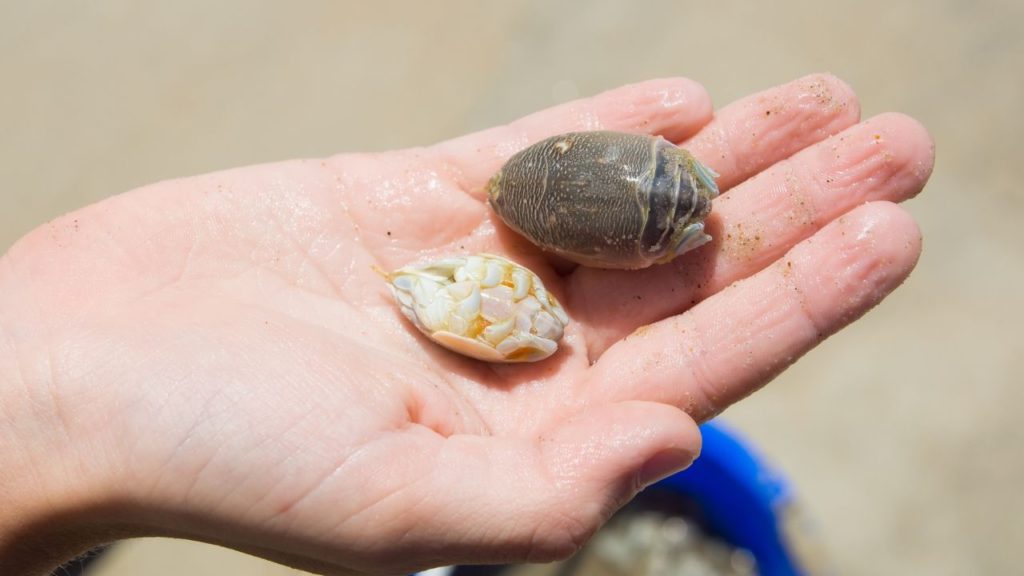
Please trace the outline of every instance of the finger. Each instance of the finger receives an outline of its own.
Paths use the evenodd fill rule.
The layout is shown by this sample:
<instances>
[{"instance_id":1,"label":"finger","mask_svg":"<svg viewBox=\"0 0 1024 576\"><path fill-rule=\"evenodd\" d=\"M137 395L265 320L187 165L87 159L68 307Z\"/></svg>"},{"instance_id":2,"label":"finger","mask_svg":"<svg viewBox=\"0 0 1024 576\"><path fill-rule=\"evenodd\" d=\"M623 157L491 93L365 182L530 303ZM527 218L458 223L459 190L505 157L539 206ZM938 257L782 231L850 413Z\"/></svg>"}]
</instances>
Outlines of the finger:
<instances>
[{"instance_id":1,"label":"finger","mask_svg":"<svg viewBox=\"0 0 1024 576\"><path fill-rule=\"evenodd\" d=\"M569 278L574 316L587 325L588 352L595 357L617 340L642 325L676 314L733 282L759 271L836 217L865 202L883 200L899 202L918 194L930 175L935 153L928 131L916 121L901 114L884 114L848 129L838 135L806 149L742 183L715 201L713 214L706 224L714 240L709 246L666 265L639 271L608 271L580 268Z\"/></svg>"},{"instance_id":2,"label":"finger","mask_svg":"<svg viewBox=\"0 0 1024 576\"><path fill-rule=\"evenodd\" d=\"M647 81L614 89L589 98L581 99L535 113L508 124L444 142L434 147L455 169L463 189L483 197L483 187L511 155L532 143L560 133L588 130L607 130L661 135L670 140L677 141L692 135L712 117L711 97L700 84L686 78L672 78Z\"/></svg>"},{"instance_id":3,"label":"finger","mask_svg":"<svg viewBox=\"0 0 1024 576\"><path fill-rule=\"evenodd\" d=\"M845 82L830 74L813 74L741 99L718 111L714 119L689 140L680 144L719 173L718 186L724 191L777 162L856 123L860 114L859 103L854 92Z\"/></svg>"},{"instance_id":4,"label":"finger","mask_svg":"<svg viewBox=\"0 0 1024 576\"><path fill-rule=\"evenodd\" d=\"M915 221L898 206L884 201L860 206L797 246L770 267L718 293L687 312L643 328L611 347L594 367L592 387L598 400L632 398L669 403L683 408L700 422L765 384L804 353L869 310L905 279L919 258L921 237Z\"/></svg>"},{"instance_id":5,"label":"finger","mask_svg":"<svg viewBox=\"0 0 1024 576\"><path fill-rule=\"evenodd\" d=\"M611 514L650 481L689 464L699 454L700 438L695 422L684 412L671 406L644 402L624 402L596 407L537 438L464 435L421 439L423 446L404 458L388 465L389 474L375 481L405 484L405 489L388 489L390 496L366 513L397 532L393 536L375 530L374 537L382 553L394 560L420 559L443 553L438 562L450 563L536 562L564 558L574 553ZM396 520L412 516L431 521L407 524ZM423 566L394 565L395 572ZM443 549L438 549L439 535L443 535Z\"/></svg>"}]
</instances>

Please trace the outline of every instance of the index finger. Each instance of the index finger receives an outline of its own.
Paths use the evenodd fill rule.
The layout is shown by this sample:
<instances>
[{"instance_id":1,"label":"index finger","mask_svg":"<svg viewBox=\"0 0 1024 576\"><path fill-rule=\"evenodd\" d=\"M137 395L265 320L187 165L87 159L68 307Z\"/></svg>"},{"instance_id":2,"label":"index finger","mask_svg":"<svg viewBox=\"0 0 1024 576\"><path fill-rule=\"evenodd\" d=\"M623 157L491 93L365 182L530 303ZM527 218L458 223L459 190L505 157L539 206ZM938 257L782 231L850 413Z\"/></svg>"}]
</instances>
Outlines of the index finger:
<instances>
[{"instance_id":1,"label":"index finger","mask_svg":"<svg viewBox=\"0 0 1024 576\"><path fill-rule=\"evenodd\" d=\"M610 347L593 367L587 389L601 400L618 401L625 399L664 402L686 410L695 420L704 421L768 382L807 351L869 310L908 277L921 251L920 231L910 215L890 202L871 202L849 212L799 244L772 265L718 293L684 313L641 328Z\"/></svg>"}]
</instances>

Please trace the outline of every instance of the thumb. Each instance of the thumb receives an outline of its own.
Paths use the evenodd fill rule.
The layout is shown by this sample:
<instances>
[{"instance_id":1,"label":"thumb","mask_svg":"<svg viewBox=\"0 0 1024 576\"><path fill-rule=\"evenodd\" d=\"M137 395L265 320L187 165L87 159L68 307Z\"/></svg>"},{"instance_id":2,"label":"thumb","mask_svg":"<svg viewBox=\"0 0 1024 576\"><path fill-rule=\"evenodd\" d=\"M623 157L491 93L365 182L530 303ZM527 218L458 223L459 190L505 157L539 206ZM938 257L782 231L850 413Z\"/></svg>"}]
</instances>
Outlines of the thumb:
<instances>
[{"instance_id":1,"label":"thumb","mask_svg":"<svg viewBox=\"0 0 1024 576\"><path fill-rule=\"evenodd\" d=\"M446 468L464 472L456 477L443 473L432 476L445 479L445 492L459 495L460 506L448 508L434 518L439 524L448 524L448 536L465 545L460 551L468 556L462 562L546 562L572 556L609 517L645 486L690 464L700 452L700 435L696 423L684 412L669 405L651 402L627 401L590 408L534 439L500 437L448 438L446 456L434 461ZM487 463L466 474L468 462ZM461 548L450 541L448 551L453 552Z\"/></svg>"},{"instance_id":2,"label":"thumb","mask_svg":"<svg viewBox=\"0 0 1024 576\"><path fill-rule=\"evenodd\" d=\"M698 426L686 412L667 404L639 401L625 401L593 408L560 426L550 444L544 448L544 455L550 469L556 471L563 485L571 485L583 502L605 502L604 520L645 487L688 466L700 453L701 440Z\"/></svg>"}]
</instances>

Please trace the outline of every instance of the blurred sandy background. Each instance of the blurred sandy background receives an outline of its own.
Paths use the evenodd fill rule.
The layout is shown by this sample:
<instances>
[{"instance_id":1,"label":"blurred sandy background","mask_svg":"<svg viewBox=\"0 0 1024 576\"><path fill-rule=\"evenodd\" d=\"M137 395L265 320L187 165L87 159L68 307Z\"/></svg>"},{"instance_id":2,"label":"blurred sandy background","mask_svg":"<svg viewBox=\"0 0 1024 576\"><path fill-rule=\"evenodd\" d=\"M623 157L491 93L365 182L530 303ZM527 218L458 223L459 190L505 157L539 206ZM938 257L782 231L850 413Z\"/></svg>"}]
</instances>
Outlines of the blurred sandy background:
<instances>
[{"instance_id":1,"label":"blurred sandy background","mask_svg":"<svg viewBox=\"0 0 1024 576\"><path fill-rule=\"evenodd\" d=\"M793 479L841 572L852 574L1019 574L1024 520L1024 440L1020 415L1024 404L1024 170L1020 143L1024 134L1024 1L883 1L831 3L665 2L277 2L192 0L145 5L135 2L3 2L0 10L0 251L27 231L62 212L155 180L270 160L426 144L505 121L558 102L640 79L683 74L704 82L718 104L813 71L832 71L855 86L866 117L887 110L902 110L922 120L937 138L937 166L926 194L908 204L925 229L925 252L919 268L903 288L856 326L833 338L764 391L725 414ZM92 573L96 576L158 575L297 574L292 570L210 546L148 539L122 544Z\"/></svg>"}]
</instances>

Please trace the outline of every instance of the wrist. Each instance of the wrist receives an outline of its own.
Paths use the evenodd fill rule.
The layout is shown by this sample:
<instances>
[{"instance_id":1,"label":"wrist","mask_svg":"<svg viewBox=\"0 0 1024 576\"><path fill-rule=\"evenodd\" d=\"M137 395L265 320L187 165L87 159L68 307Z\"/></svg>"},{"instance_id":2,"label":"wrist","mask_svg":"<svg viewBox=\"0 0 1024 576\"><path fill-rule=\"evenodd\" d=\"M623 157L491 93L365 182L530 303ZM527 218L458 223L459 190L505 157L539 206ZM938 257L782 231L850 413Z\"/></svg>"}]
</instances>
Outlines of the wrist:
<instances>
[{"instance_id":1,"label":"wrist","mask_svg":"<svg viewBox=\"0 0 1024 576\"><path fill-rule=\"evenodd\" d=\"M4 259L0 259L0 574L13 576L47 574L60 564L108 539L114 534L100 526L100 493L74 453L74 443L62 421L53 387L37 376L44 372L41 364L25 356L36 339L25 335L18 327L21 320L13 311L23 309L17 301L17 289L8 273Z\"/></svg>"}]
</instances>

